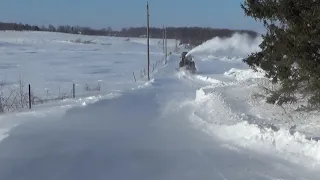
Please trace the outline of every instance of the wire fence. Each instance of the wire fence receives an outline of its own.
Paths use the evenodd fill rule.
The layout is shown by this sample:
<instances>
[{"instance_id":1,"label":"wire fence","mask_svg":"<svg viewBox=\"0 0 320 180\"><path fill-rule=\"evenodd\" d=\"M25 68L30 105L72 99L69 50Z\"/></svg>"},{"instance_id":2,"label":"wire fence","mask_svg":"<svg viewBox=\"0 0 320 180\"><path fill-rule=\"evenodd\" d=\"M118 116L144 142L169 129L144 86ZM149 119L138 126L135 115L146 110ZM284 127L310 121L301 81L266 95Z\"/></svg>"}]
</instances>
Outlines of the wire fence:
<instances>
[{"instance_id":1,"label":"wire fence","mask_svg":"<svg viewBox=\"0 0 320 180\"><path fill-rule=\"evenodd\" d=\"M158 60L151 64L150 65L149 73L151 73L151 74L155 72L161 64L165 63L165 58L161 58L163 59ZM133 77L135 82L137 82L137 77L140 77L140 79L145 79L145 77L146 77L148 73L146 68L141 69L138 73L133 72ZM140 74L139 75L139 76L136 75Z\"/></svg>"},{"instance_id":2,"label":"wire fence","mask_svg":"<svg viewBox=\"0 0 320 180\"><path fill-rule=\"evenodd\" d=\"M12 84L2 81L0 83L0 114L18 111L25 109L31 109L35 106L43 104L50 102L56 102L68 99L76 99L74 98L85 96L91 93L95 94L101 92L102 88L102 83L98 82L95 84L90 83L79 84L71 83L62 89L60 87L57 93L52 93L46 90L43 94L36 90L36 86L32 86L32 84L26 84L20 76L18 83ZM150 64L150 73L153 74L161 65L165 65L166 61L166 56ZM137 72L132 72L133 80L136 83L139 79L144 81L147 74L147 69L145 68Z\"/></svg>"},{"instance_id":3,"label":"wire fence","mask_svg":"<svg viewBox=\"0 0 320 180\"><path fill-rule=\"evenodd\" d=\"M40 93L36 93L33 88L35 88L31 84L27 84L21 79L14 85L6 83L5 81L0 82L0 114L17 111L28 108L30 109L34 106L50 102L60 101L62 100L76 98L76 93L77 87L75 83L71 83L69 89L62 91L59 87L58 93L52 94L47 90L45 94ZM97 92L101 91L101 84L97 82L97 85L91 86L87 83L83 85L83 90L86 92Z\"/></svg>"}]
</instances>

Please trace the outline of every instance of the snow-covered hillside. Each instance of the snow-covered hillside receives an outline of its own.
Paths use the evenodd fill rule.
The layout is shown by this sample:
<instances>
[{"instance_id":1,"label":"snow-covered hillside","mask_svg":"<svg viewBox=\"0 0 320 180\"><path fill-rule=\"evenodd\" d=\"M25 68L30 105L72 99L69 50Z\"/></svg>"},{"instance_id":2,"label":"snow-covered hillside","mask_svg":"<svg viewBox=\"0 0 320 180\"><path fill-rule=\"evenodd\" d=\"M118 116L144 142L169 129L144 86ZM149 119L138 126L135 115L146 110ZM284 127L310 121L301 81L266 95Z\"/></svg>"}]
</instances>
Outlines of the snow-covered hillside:
<instances>
[{"instance_id":1,"label":"snow-covered hillside","mask_svg":"<svg viewBox=\"0 0 320 180\"><path fill-rule=\"evenodd\" d=\"M227 39L213 39L190 51L194 57L198 71L194 76L183 71L176 71L181 51L168 57L168 64L164 64L161 40L153 38L151 42L152 80L148 82L146 76L140 77L140 71L146 67L146 39L134 38L96 37L64 34L29 32L0 32L1 77L9 82L5 87L14 87L20 74L26 82L35 87L35 93L39 94L64 87L69 90L73 83L77 83L77 95L75 99L70 99L38 105L31 110L24 109L23 112L14 112L0 116L0 132L2 136L0 143L0 179L11 180L35 180L52 179L69 180L102 179L271 179L319 179L320 143L310 138L319 136L319 116L295 112L289 108L284 109L267 104L255 93L261 93L260 84L267 84L262 72L253 72L241 61L248 53L259 50L258 45L261 39L250 40L245 36L237 34ZM87 83L93 86L98 83L102 86L100 91L87 91L82 87ZM174 49L175 40L168 40L169 52ZM136 75L137 83L133 80L133 71Z\"/></svg>"}]
</instances>

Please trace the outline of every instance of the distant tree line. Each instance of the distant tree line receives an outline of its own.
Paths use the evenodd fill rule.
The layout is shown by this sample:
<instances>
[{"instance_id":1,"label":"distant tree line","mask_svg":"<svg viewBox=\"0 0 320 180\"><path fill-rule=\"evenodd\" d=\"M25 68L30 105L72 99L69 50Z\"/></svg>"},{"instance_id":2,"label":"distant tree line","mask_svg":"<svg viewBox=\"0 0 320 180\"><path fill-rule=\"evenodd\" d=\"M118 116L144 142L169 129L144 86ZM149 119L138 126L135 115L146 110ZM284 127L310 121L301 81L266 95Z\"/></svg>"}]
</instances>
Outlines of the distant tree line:
<instances>
[{"instance_id":1,"label":"distant tree line","mask_svg":"<svg viewBox=\"0 0 320 180\"><path fill-rule=\"evenodd\" d=\"M75 34L92 35L107 36L130 37L142 37L146 35L146 27L137 27L123 28L119 31L116 31L109 27L101 29L94 29L89 27L85 27L65 25L61 25L56 27L52 25L44 26L39 27L34 25L32 26L28 24L16 23L0 23L0 30L30 31L42 31L57 32ZM185 44L189 43L192 45L196 45L200 44L205 41L211 39L215 37L231 37L234 33L247 34L253 38L259 35L255 32L250 30L241 30L221 29L198 27L167 27L167 38L180 40L180 42ZM163 28L150 27L150 36L153 38L163 38Z\"/></svg>"},{"instance_id":2,"label":"distant tree line","mask_svg":"<svg viewBox=\"0 0 320 180\"><path fill-rule=\"evenodd\" d=\"M113 35L116 33L111 31L113 30L110 28L98 29L100 30L93 29L89 27L72 26L68 25L61 25L56 27L52 25L44 26L39 27L39 26L34 25L32 26L28 24L16 23L6 23L0 22L0 30L5 30L24 31L42 31L57 32L74 34L93 35L105 36L108 35Z\"/></svg>"},{"instance_id":3,"label":"distant tree line","mask_svg":"<svg viewBox=\"0 0 320 180\"><path fill-rule=\"evenodd\" d=\"M189 43L192 45L198 45L204 42L215 37L219 37L223 38L226 37L230 37L235 33L244 34L244 33L248 34L251 38L254 38L258 36L258 33L254 31L248 30L240 30L222 29L198 27L167 27L167 38L170 39L176 39L180 40L180 43L187 44L185 43ZM123 28L118 34L121 36L134 37L138 37L146 34L146 27L133 27L129 28ZM162 38L163 36L163 29L161 28L151 27L150 30L150 36L154 38Z\"/></svg>"},{"instance_id":4,"label":"distant tree line","mask_svg":"<svg viewBox=\"0 0 320 180\"><path fill-rule=\"evenodd\" d=\"M20 24L14 23L4 23L0 22L0 30L9 30L24 31L38 31L41 29L37 26L32 26L27 24L23 24L19 23Z\"/></svg>"}]
</instances>

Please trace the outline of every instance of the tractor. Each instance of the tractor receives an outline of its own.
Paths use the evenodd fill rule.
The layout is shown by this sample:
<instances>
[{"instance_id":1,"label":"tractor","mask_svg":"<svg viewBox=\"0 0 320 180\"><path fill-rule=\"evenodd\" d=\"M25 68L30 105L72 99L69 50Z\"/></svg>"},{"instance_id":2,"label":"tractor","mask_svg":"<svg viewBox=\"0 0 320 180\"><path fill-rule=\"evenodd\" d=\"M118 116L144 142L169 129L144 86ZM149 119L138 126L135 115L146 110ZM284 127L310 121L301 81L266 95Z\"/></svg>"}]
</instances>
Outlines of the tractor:
<instances>
[{"instance_id":1,"label":"tractor","mask_svg":"<svg viewBox=\"0 0 320 180\"><path fill-rule=\"evenodd\" d=\"M195 73L196 71L195 62L193 60L191 55L188 55L187 57L187 53L189 52L182 52L180 59L181 57L181 59L179 63L179 69L184 68L192 73Z\"/></svg>"}]
</instances>

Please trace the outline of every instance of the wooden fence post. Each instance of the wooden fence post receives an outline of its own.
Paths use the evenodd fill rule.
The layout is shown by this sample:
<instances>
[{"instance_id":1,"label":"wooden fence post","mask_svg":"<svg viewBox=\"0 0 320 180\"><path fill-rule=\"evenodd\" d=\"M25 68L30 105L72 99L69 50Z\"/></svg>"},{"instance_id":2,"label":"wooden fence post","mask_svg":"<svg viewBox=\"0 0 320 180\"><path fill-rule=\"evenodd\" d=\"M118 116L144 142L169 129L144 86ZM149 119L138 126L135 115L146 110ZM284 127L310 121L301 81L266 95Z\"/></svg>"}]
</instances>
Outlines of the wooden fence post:
<instances>
[{"instance_id":1,"label":"wooden fence post","mask_svg":"<svg viewBox=\"0 0 320 180\"><path fill-rule=\"evenodd\" d=\"M73 83L73 98L75 98L75 83Z\"/></svg>"},{"instance_id":2,"label":"wooden fence post","mask_svg":"<svg viewBox=\"0 0 320 180\"><path fill-rule=\"evenodd\" d=\"M136 78L134 73L133 71L133 76L136 83Z\"/></svg>"},{"instance_id":3,"label":"wooden fence post","mask_svg":"<svg viewBox=\"0 0 320 180\"><path fill-rule=\"evenodd\" d=\"M31 109L31 85L29 83L29 109Z\"/></svg>"}]
</instances>

